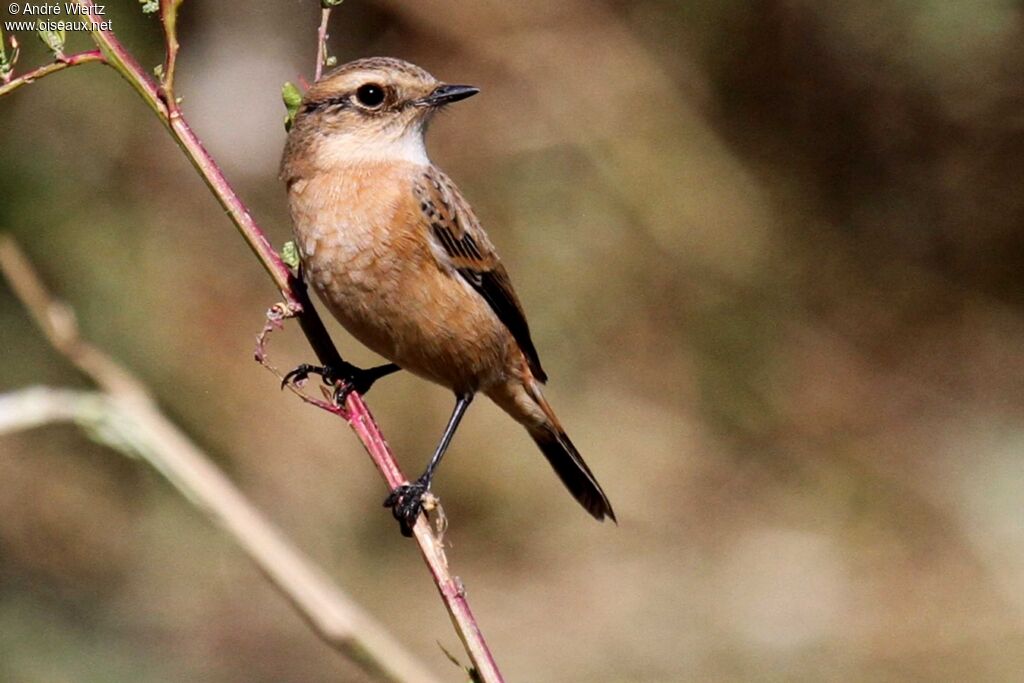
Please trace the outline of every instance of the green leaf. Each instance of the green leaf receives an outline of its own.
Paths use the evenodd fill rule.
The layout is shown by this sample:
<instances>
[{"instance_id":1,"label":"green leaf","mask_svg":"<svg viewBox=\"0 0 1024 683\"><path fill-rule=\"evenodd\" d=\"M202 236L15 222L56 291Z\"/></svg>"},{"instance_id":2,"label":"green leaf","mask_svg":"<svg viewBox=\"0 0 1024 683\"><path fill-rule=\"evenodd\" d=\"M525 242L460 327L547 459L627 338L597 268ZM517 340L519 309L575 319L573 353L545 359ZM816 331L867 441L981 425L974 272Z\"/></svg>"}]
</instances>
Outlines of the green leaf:
<instances>
[{"instance_id":1,"label":"green leaf","mask_svg":"<svg viewBox=\"0 0 1024 683\"><path fill-rule=\"evenodd\" d=\"M299 267L300 263L300 259L297 247L294 241L288 241L283 246L281 252L282 261L290 268L295 269Z\"/></svg>"},{"instance_id":2,"label":"green leaf","mask_svg":"<svg viewBox=\"0 0 1024 683\"><path fill-rule=\"evenodd\" d=\"M3 47L3 35L0 31L0 80L6 83L13 77L14 70L14 66L18 59L20 52L16 38L12 35L10 38L11 52L9 56Z\"/></svg>"},{"instance_id":3,"label":"green leaf","mask_svg":"<svg viewBox=\"0 0 1024 683\"><path fill-rule=\"evenodd\" d=\"M465 666L448 650L438 641L435 642L449 660L457 667L465 672L469 678L467 683L482 683L482 678L474 666Z\"/></svg>"},{"instance_id":4,"label":"green leaf","mask_svg":"<svg viewBox=\"0 0 1024 683\"><path fill-rule=\"evenodd\" d=\"M282 99L286 108L285 126L286 131L290 131L302 102L303 97L301 92L292 82L286 82L282 87Z\"/></svg>"},{"instance_id":5,"label":"green leaf","mask_svg":"<svg viewBox=\"0 0 1024 683\"><path fill-rule=\"evenodd\" d=\"M55 57L59 59L63 57L63 49L66 37L64 29L57 31L41 28L36 30L40 39L47 48ZM45 23L43 19L38 19L36 25L42 27Z\"/></svg>"}]
</instances>

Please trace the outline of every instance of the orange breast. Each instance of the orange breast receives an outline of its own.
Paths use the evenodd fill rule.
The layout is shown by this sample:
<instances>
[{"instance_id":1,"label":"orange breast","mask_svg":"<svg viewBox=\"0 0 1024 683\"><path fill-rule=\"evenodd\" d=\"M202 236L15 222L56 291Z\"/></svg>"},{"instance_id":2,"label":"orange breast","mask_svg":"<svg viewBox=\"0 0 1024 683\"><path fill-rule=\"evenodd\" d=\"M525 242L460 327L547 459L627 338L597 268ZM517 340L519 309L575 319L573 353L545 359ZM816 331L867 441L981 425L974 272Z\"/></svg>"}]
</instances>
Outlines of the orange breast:
<instances>
[{"instance_id":1,"label":"orange breast","mask_svg":"<svg viewBox=\"0 0 1024 683\"><path fill-rule=\"evenodd\" d=\"M520 355L510 334L485 301L457 274L441 265L431 250L428 233L412 191L412 179L418 168L410 163L362 164L342 172L324 173L294 182L288 192L294 228L307 279L333 314L350 333L375 352L417 374L458 391L476 391L501 383Z\"/></svg>"}]
</instances>

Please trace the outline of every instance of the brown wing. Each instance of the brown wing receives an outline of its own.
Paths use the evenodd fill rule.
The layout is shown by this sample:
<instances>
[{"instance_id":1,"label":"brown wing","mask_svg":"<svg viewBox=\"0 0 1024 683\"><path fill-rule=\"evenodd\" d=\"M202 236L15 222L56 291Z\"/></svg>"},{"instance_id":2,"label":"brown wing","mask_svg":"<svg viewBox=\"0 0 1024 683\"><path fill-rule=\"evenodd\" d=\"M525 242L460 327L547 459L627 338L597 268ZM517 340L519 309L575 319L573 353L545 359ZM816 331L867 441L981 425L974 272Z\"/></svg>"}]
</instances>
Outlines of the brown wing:
<instances>
[{"instance_id":1,"label":"brown wing","mask_svg":"<svg viewBox=\"0 0 1024 683\"><path fill-rule=\"evenodd\" d=\"M420 176L414 184L414 193L428 225L432 238L446 257L449 265L484 299L511 333L527 359L531 371L539 381L544 382L547 377L541 366L523 310L508 275L495 250L469 206L450 179L438 169L431 167Z\"/></svg>"}]
</instances>

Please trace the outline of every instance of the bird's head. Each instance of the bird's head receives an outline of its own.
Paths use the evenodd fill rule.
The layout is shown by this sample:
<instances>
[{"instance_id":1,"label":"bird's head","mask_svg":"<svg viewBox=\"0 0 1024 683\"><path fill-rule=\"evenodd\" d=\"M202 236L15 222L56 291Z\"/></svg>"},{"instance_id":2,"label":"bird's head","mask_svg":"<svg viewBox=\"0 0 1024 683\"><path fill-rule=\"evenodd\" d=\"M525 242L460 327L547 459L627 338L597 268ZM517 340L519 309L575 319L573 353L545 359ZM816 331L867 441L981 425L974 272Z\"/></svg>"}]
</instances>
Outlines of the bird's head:
<instances>
[{"instance_id":1,"label":"bird's head","mask_svg":"<svg viewBox=\"0 0 1024 683\"><path fill-rule=\"evenodd\" d=\"M444 84L424 70L408 62L391 58L368 58L350 62L329 72L310 87L304 97L290 134L288 147L308 149L308 144L318 141L317 153L339 162L376 161L405 161L428 163L423 140L424 130L435 112L449 104L480 92L474 86Z\"/></svg>"}]
</instances>

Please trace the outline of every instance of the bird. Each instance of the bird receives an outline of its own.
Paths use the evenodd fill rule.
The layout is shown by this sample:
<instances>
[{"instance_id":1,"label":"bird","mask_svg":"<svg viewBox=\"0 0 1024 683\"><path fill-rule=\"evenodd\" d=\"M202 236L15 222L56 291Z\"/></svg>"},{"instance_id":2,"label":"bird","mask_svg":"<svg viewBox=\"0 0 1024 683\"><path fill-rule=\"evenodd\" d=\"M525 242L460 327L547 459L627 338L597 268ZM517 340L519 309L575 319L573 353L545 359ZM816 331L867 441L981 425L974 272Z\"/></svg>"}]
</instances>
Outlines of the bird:
<instances>
[{"instance_id":1,"label":"bird","mask_svg":"<svg viewBox=\"0 0 1024 683\"><path fill-rule=\"evenodd\" d=\"M402 369L450 389L456 403L441 438L422 476L394 489L385 501L406 536L411 535L436 471L463 416L476 394L483 393L525 428L570 493L596 520L617 519L608 498L559 421L541 389L546 380L522 305L496 249L458 187L427 155L424 136L433 117L449 105L477 94L477 87L444 83L414 64L388 56L358 59L327 72L306 90L286 140L280 175L285 185L302 277L342 326L365 346L392 362L366 371L348 364L343 369L301 365L284 379L295 382L318 372L328 384L340 379L364 393L379 378Z\"/></svg>"}]
</instances>

